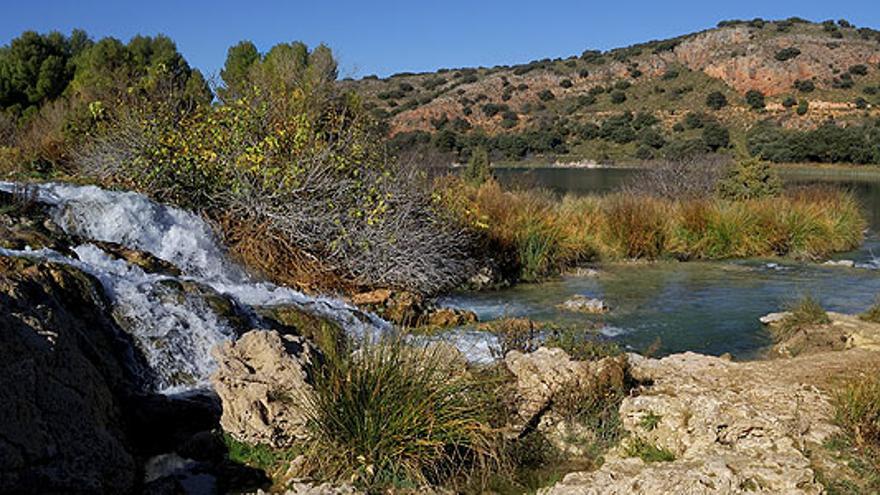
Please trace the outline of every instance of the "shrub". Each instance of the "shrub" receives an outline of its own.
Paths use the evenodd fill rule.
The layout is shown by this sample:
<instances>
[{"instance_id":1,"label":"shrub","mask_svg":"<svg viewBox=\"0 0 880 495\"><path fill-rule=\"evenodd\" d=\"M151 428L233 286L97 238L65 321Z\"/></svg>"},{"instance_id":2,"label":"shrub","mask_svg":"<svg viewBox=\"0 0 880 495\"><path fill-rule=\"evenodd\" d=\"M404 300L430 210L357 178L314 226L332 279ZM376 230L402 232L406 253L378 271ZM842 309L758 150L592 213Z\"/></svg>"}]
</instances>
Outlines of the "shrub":
<instances>
[{"instance_id":1,"label":"shrub","mask_svg":"<svg viewBox=\"0 0 880 495\"><path fill-rule=\"evenodd\" d=\"M473 151L463 174L464 179L473 185L479 185L487 181L491 176L491 166L487 150L480 146Z\"/></svg>"},{"instance_id":2,"label":"shrub","mask_svg":"<svg viewBox=\"0 0 880 495\"><path fill-rule=\"evenodd\" d=\"M705 123L709 120L708 116L702 113L696 112L690 112L686 114L683 122L687 129L696 129L704 127Z\"/></svg>"},{"instance_id":3,"label":"shrub","mask_svg":"<svg viewBox=\"0 0 880 495\"><path fill-rule=\"evenodd\" d=\"M671 68L666 70L662 76L663 81L664 80L673 80L679 77L680 74L678 70L673 68Z\"/></svg>"},{"instance_id":4,"label":"shrub","mask_svg":"<svg viewBox=\"0 0 880 495\"><path fill-rule=\"evenodd\" d=\"M727 148L730 143L730 139L729 130L720 124L715 122L710 122L702 129L702 138L707 148L713 151L716 151L721 148Z\"/></svg>"},{"instance_id":5,"label":"shrub","mask_svg":"<svg viewBox=\"0 0 880 495\"><path fill-rule=\"evenodd\" d=\"M613 91L610 96L611 102L615 104L620 104L624 103L627 99L626 93L622 91Z\"/></svg>"},{"instance_id":6,"label":"shrub","mask_svg":"<svg viewBox=\"0 0 880 495\"><path fill-rule=\"evenodd\" d=\"M809 109L809 102L803 99L799 101L796 111L797 114L802 116L808 113Z\"/></svg>"},{"instance_id":7,"label":"shrub","mask_svg":"<svg viewBox=\"0 0 880 495\"><path fill-rule=\"evenodd\" d=\"M711 197L715 192L718 180L724 168L724 163L722 158L715 156L698 156L686 159L660 161L634 175L631 180L627 181L623 188L625 192L638 196L649 196L671 200L682 200L705 199Z\"/></svg>"},{"instance_id":8,"label":"shrub","mask_svg":"<svg viewBox=\"0 0 880 495\"><path fill-rule=\"evenodd\" d=\"M554 94L551 90L547 89L541 91L538 95L538 96L540 100L545 102L550 101L555 99L555 95Z\"/></svg>"},{"instance_id":9,"label":"shrub","mask_svg":"<svg viewBox=\"0 0 880 495\"><path fill-rule=\"evenodd\" d=\"M789 109L797 105L797 99L792 96L786 96L783 101L782 104L784 108L788 108Z\"/></svg>"},{"instance_id":10,"label":"shrub","mask_svg":"<svg viewBox=\"0 0 880 495\"><path fill-rule=\"evenodd\" d=\"M85 173L108 185L140 190L159 200L200 212L228 226L256 225L265 227L265 236L256 240L321 259L341 277L367 285L380 285L429 293L460 282L460 277L447 270L471 265L465 231L435 208L429 185L418 168L388 159L371 119L359 104L359 99L337 92L335 63L327 48L320 46L304 54L287 45L269 52L253 71L252 92L238 100L192 109L166 106L162 101L136 108L118 118L77 158ZM441 249L424 237L441 239ZM235 232L223 232L235 238Z\"/></svg>"},{"instance_id":11,"label":"shrub","mask_svg":"<svg viewBox=\"0 0 880 495\"><path fill-rule=\"evenodd\" d=\"M763 93L759 91L755 90L749 90L745 96L745 101L747 105L754 110L759 110L765 108L765 98Z\"/></svg>"},{"instance_id":12,"label":"shrub","mask_svg":"<svg viewBox=\"0 0 880 495\"><path fill-rule=\"evenodd\" d=\"M718 91L715 91L707 95L706 101L706 105L711 109L716 111L728 105L727 97L722 93Z\"/></svg>"},{"instance_id":13,"label":"shrub","mask_svg":"<svg viewBox=\"0 0 880 495\"><path fill-rule=\"evenodd\" d=\"M794 47L789 47L776 52L775 56L774 56L776 60L781 61L786 61L795 58L801 54L801 52L798 48Z\"/></svg>"},{"instance_id":14,"label":"shrub","mask_svg":"<svg viewBox=\"0 0 880 495\"><path fill-rule=\"evenodd\" d=\"M560 87L565 88L570 88L574 85L570 79L564 79L559 82Z\"/></svg>"},{"instance_id":15,"label":"shrub","mask_svg":"<svg viewBox=\"0 0 880 495\"><path fill-rule=\"evenodd\" d=\"M864 76L868 74L868 69L867 65L863 64L857 64L849 67L848 72L853 75L860 76Z\"/></svg>"},{"instance_id":16,"label":"shrub","mask_svg":"<svg viewBox=\"0 0 880 495\"><path fill-rule=\"evenodd\" d=\"M317 369L314 376L315 397L305 406L313 438L307 454L307 466L322 479L352 482L372 492L397 486L423 486L462 477L493 468L500 460L498 438L489 425L490 400L483 387L438 348L412 347L397 339L364 344L354 353L344 353Z\"/></svg>"},{"instance_id":17,"label":"shrub","mask_svg":"<svg viewBox=\"0 0 880 495\"><path fill-rule=\"evenodd\" d=\"M739 161L728 169L724 177L718 182L718 195L725 199L741 201L779 195L783 186L780 179L770 167L768 163L754 158Z\"/></svg>"},{"instance_id":18,"label":"shrub","mask_svg":"<svg viewBox=\"0 0 880 495\"><path fill-rule=\"evenodd\" d=\"M795 89L802 93L809 93L815 90L815 85L813 81L809 80L796 80L793 84Z\"/></svg>"}]
</instances>

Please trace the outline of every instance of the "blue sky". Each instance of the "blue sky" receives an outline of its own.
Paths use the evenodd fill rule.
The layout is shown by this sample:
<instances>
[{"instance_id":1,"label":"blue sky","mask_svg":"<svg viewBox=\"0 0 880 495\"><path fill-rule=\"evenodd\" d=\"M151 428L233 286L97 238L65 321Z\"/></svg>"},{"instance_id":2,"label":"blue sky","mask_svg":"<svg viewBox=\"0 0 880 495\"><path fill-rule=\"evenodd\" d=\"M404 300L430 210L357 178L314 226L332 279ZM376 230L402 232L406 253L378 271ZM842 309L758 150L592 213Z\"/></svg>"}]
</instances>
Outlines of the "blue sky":
<instances>
[{"instance_id":1,"label":"blue sky","mask_svg":"<svg viewBox=\"0 0 880 495\"><path fill-rule=\"evenodd\" d=\"M859 26L880 27L880 7L876 0L792 1L787 0L683 1L637 1L615 0L589 1L416 1L338 1L184 0L122 1L0 0L0 44L5 44L26 29L68 32L76 26L87 30L93 37L112 36L125 40L136 34L168 34L191 63L208 74L219 72L229 46L243 39L253 40L262 51L281 41L303 40L311 46L323 41L332 47L341 63L340 76L385 75L403 71L427 71L439 68L520 63L536 59L577 54L588 48L606 49L654 39L660 39L712 27L721 19L762 17L770 19L797 16L817 20L845 18Z\"/></svg>"}]
</instances>

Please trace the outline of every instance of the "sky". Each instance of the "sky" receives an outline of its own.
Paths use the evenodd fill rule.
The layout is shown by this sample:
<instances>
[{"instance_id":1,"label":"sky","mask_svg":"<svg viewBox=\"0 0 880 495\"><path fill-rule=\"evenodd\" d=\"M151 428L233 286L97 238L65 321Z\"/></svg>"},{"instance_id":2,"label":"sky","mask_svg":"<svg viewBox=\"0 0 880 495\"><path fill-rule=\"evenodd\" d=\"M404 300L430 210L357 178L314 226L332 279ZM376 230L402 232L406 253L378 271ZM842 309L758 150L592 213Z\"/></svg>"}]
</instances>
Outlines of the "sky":
<instances>
[{"instance_id":1,"label":"sky","mask_svg":"<svg viewBox=\"0 0 880 495\"><path fill-rule=\"evenodd\" d=\"M244 39L253 41L262 52L277 43L301 40L312 46L322 42L330 45L340 62L340 77L385 76L399 72L433 71L440 68L505 65L580 54L585 49L608 49L656 39L662 39L713 27L722 19L775 19L797 16L817 21L844 18L858 26L880 28L880 6L876 0L792 1L787 0L681 1L638 1L616 0L586 1L447 0L437 1L360 1L172 0L131 1L119 0L0 0L0 44L4 45L25 30L70 32L73 28L84 28L94 39L110 35L125 41L137 34L152 35L162 33L171 37L189 62L209 76L219 74L228 47Z\"/></svg>"}]
</instances>

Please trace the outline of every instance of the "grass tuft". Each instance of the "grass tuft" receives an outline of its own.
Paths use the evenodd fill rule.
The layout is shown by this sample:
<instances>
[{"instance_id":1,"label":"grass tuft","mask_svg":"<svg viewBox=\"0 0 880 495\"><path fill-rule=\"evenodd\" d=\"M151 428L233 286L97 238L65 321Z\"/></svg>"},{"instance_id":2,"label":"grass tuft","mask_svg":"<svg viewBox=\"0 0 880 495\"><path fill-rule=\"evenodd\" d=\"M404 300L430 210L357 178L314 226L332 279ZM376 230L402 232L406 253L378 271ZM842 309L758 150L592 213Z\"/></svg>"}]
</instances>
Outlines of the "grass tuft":
<instances>
[{"instance_id":1,"label":"grass tuft","mask_svg":"<svg viewBox=\"0 0 880 495\"><path fill-rule=\"evenodd\" d=\"M629 457L638 457L647 463L658 462L670 462L676 459L675 454L669 450L651 443L640 437L633 437L627 443L624 450L624 454Z\"/></svg>"},{"instance_id":2,"label":"grass tuft","mask_svg":"<svg viewBox=\"0 0 880 495\"><path fill-rule=\"evenodd\" d=\"M489 425L490 398L483 387L438 348L414 348L396 339L362 345L355 353L342 355L328 361L315 375L315 400L306 408L314 440L307 455L311 469L321 479L350 481L369 491L398 487L416 488L457 479L469 482L475 475L487 472L500 463L500 450L496 433Z\"/></svg>"},{"instance_id":3,"label":"grass tuft","mask_svg":"<svg viewBox=\"0 0 880 495\"><path fill-rule=\"evenodd\" d=\"M825 310L817 300L812 295L806 295L795 301L791 302L786 305L786 309L789 313L779 324L773 327L774 338L779 342L786 340L791 337L800 330L806 327L827 324L831 322Z\"/></svg>"}]
</instances>

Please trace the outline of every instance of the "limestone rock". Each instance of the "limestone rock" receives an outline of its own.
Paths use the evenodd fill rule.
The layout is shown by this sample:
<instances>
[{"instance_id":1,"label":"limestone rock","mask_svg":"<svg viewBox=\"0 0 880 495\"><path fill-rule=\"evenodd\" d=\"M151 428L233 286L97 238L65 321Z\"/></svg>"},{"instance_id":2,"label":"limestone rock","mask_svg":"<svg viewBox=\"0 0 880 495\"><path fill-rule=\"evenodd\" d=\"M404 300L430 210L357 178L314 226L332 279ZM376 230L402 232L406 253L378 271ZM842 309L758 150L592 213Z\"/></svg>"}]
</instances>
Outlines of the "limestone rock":
<instances>
[{"instance_id":1,"label":"limestone rock","mask_svg":"<svg viewBox=\"0 0 880 495\"><path fill-rule=\"evenodd\" d=\"M829 260L823 263L824 266L840 267L851 268L855 267L855 261L851 260Z\"/></svg>"},{"instance_id":2,"label":"limestone rock","mask_svg":"<svg viewBox=\"0 0 880 495\"><path fill-rule=\"evenodd\" d=\"M140 268L147 273L154 273L175 276L181 276L181 270L171 263L161 259L147 252L127 248L119 244L108 242L92 241L91 243L115 259L121 259L126 261L131 264Z\"/></svg>"},{"instance_id":3,"label":"limestone rock","mask_svg":"<svg viewBox=\"0 0 880 495\"><path fill-rule=\"evenodd\" d=\"M306 340L300 337L280 334L274 331L254 330L243 335L238 341L224 343L214 349L213 354L218 364L218 369L212 377L212 383L222 402L223 411L220 423L224 430L238 440L250 444L261 444L279 448L288 447L295 441L307 438L305 423L304 406L314 392L308 381L309 370L317 356L315 351Z\"/></svg>"},{"instance_id":4,"label":"limestone rock","mask_svg":"<svg viewBox=\"0 0 880 495\"><path fill-rule=\"evenodd\" d=\"M558 306L561 309L569 311L593 314L599 314L607 312L609 309L605 302L599 299L577 294L579 295L575 295Z\"/></svg>"},{"instance_id":5,"label":"limestone rock","mask_svg":"<svg viewBox=\"0 0 880 495\"><path fill-rule=\"evenodd\" d=\"M136 462L130 450L123 414L125 402L121 397L129 391L135 376L125 359L124 335L110 318L97 281L68 266L50 263L38 263L18 258L0 257L0 414L0 493L131 493L136 482Z\"/></svg>"},{"instance_id":6,"label":"limestone rock","mask_svg":"<svg viewBox=\"0 0 880 495\"><path fill-rule=\"evenodd\" d=\"M839 430L831 423L832 408L826 395L806 383L805 377L817 372L827 374L823 367L840 367L840 357L832 355L819 362L804 360L781 360L741 363L686 352L658 360L632 357L631 362L633 377L651 383L638 395L624 399L620 411L623 427L631 435L675 453L676 459L670 462L646 463L639 459L624 457L622 451L611 453L598 471L568 474L560 483L541 492L547 494L654 494L658 493L717 494L750 493L819 494L824 489L816 480L807 453Z\"/></svg>"},{"instance_id":7,"label":"limestone rock","mask_svg":"<svg viewBox=\"0 0 880 495\"><path fill-rule=\"evenodd\" d=\"M624 371L626 356L607 358L595 361L579 361L572 359L563 349L540 347L536 351L526 354L516 351L509 352L503 360L506 366L516 379L516 401L517 413L523 425L541 423L542 416L549 411L553 401L569 390L587 390L595 386L611 370ZM543 423L543 427L554 428L555 419Z\"/></svg>"}]
</instances>

